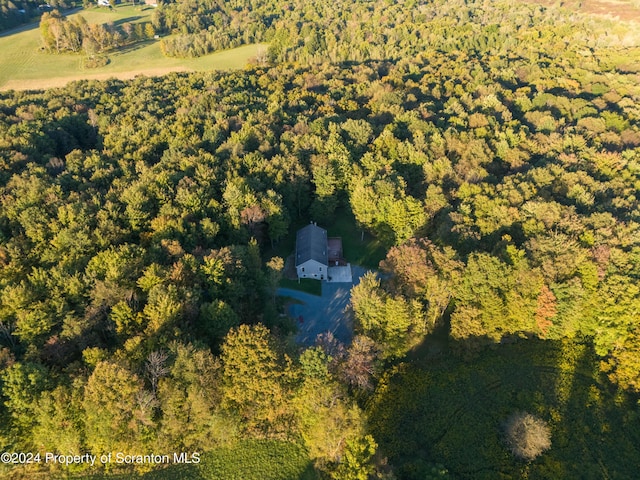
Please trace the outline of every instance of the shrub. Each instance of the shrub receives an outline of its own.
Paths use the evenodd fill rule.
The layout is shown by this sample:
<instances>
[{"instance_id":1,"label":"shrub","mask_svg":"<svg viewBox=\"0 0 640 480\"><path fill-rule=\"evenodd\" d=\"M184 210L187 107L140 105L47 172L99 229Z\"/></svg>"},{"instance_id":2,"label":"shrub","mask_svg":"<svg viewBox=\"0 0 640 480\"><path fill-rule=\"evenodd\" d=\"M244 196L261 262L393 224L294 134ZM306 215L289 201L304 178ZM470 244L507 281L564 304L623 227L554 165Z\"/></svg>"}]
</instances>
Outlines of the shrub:
<instances>
[{"instance_id":1,"label":"shrub","mask_svg":"<svg viewBox=\"0 0 640 480\"><path fill-rule=\"evenodd\" d=\"M108 57L104 56L95 56L87 56L84 60L83 64L85 68L90 69L103 67L107 65L110 61Z\"/></svg>"},{"instance_id":2,"label":"shrub","mask_svg":"<svg viewBox=\"0 0 640 480\"><path fill-rule=\"evenodd\" d=\"M551 435L550 430L546 423L541 419L531 414L524 412L515 412L504 422L504 439L507 446L516 457L527 461L531 461L550 448L551 444Z\"/></svg>"}]
</instances>

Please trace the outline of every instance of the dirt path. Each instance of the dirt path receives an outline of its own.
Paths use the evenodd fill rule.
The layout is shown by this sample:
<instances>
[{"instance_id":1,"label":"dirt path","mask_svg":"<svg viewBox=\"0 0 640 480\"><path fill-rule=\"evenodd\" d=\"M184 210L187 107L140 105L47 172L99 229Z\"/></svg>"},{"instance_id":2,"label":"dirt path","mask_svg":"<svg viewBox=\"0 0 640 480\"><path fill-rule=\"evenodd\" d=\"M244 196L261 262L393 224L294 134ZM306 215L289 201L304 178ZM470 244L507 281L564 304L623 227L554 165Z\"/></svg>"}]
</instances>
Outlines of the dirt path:
<instances>
[{"instance_id":1,"label":"dirt path","mask_svg":"<svg viewBox=\"0 0 640 480\"><path fill-rule=\"evenodd\" d=\"M173 67L169 67L139 70L124 72L117 72L97 74L87 74L81 73L64 77L58 77L46 79L10 80L0 87L0 91L15 90L19 91L30 90L40 90L65 86L69 82L81 80L105 80L113 78L124 80L132 79L138 76L145 76L150 77L157 76L161 76L171 72L183 72L192 70L184 67L177 66Z\"/></svg>"}]
</instances>

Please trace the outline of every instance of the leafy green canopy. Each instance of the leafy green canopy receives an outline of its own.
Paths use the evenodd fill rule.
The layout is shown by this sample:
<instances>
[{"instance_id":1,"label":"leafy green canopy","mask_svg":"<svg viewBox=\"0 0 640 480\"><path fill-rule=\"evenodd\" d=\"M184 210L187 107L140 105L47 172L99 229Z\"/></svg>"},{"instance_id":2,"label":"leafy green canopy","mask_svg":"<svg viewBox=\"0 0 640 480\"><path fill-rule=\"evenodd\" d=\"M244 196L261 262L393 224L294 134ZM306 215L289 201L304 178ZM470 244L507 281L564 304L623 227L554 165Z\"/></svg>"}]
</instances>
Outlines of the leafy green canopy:
<instances>
[{"instance_id":1,"label":"leafy green canopy","mask_svg":"<svg viewBox=\"0 0 640 480\"><path fill-rule=\"evenodd\" d=\"M302 445L326 475L367 476L381 432L369 439L364 415L355 400L369 399L378 372L418 347L426 335L443 326L454 346L464 353L519 338L587 338L610 379L625 388L638 389L639 234L640 93L633 63L639 52L632 47L611 46L630 32L582 18L572 24L542 7L518 6L507 13L500 2L463 7L454 0L439 12L424 5L392 5L384 21L406 29L423 21L427 25L416 36L434 39L415 50L410 39L379 38L355 27L342 29L343 35L359 34L374 53L325 58L354 62L314 64L326 57L304 57L304 38L281 49L299 64L259 64L234 73L173 74L160 78L78 82L59 90L0 94L0 312L2 404L0 434L4 449L48 447L65 451L115 448L148 452L174 442L185 448L217 449L243 438L287 439ZM368 276L354 292L352 307L358 336L351 347L328 346L314 361L299 356L264 327L281 327L272 300L277 277L261 255L309 219L330 223L338 211L352 212L357 223L390 249L379 278ZM384 19L374 14L361 17L371 25ZM485 44L485 29L501 41ZM276 52L271 60L289 59Z\"/></svg>"}]
</instances>

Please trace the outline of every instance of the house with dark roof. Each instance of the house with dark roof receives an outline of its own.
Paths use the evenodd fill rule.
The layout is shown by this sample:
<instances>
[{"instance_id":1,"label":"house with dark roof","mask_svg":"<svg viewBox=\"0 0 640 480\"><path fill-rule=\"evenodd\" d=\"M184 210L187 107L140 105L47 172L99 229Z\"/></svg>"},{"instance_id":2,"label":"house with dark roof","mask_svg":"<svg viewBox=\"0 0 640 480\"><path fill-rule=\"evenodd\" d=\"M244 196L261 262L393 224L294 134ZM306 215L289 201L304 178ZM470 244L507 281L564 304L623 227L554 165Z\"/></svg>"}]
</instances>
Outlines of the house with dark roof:
<instances>
[{"instance_id":1,"label":"house with dark roof","mask_svg":"<svg viewBox=\"0 0 640 480\"><path fill-rule=\"evenodd\" d=\"M327 278L328 262L328 244L327 231L313 223L312 223L297 231L296 241L295 264L298 278L309 278L323 280Z\"/></svg>"}]
</instances>

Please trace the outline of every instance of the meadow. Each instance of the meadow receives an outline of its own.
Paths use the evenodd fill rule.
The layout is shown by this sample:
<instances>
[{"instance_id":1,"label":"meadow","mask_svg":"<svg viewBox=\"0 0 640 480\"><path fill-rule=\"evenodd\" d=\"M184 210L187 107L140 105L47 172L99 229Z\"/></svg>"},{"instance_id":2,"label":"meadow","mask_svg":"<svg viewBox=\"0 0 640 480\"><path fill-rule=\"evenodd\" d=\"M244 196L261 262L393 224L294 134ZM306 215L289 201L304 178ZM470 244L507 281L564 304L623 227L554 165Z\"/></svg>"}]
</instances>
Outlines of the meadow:
<instances>
[{"instance_id":1,"label":"meadow","mask_svg":"<svg viewBox=\"0 0 640 480\"><path fill-rule=\"evenodd\" d=\"M56 55L45 52L42 48L41 34L37 24L18 32L0 37L0 90L16 90L39 89L63 86L71 81L85 79L94 79L98 80L110 78L128 79L138 75L157 76L173 71L198 71L236 69L241 68L265 46L261 45L247 45L197 58L182 59L178 58L167 58L161 53L158 40L143 42L108 53L109 63L102 67L89 69L83 66L84 54L64 54ZM81 11L73 15L81 15L90 23L132 23L148 21L153 9L152 7L121 6L112 10L97 7Z\"/></svg>"},{"instance_id":2,"label":"meadow","mask_svg":"<svg viewBox=\"0 0 640 480\"><path fill-rule=\"evenodd\" d=\"M195 479L204 480L230 480L234 479L253 480L317 480L318 478L304 449L292 443L272 440L245 440L230 446L220 447L201 456L199 463L185 464L177 464L145 473L130 472L122 475L105 474L70 476L79 480L117 480L121 479L156 480L172 479L179 478L185 480Z\"/></svg>"},{"instance_id":3,"label":"meadow","mask_svg":"<svg viewBox=\"0 0 640 480\"><path fill-rule=\"evenodd\" d=\"M528 340L508 345L497 345L491 350L465 360L451 356L414 358L413 364L401 364L383 379L369 408L373 431L384 455L399 468L398 477L409 480L428 478L427 472L445 468L453 478L468 479L526 478L531 479L568 478L633 478L637 470L633 463L638 454L638 418L632 407L633 399L612 387L598 372L597 362L589 346L568 342ZM551 429L551 448L534 461L528 462L514 459L502 441L501 426L506 418L515 411L532 413L547 422Z\"/></svg>"},{"instance_id":4,"label":"meadow","mask_svg":"<svg viewBox=\"0 0 640 480\"><path fill-rule=\"evenodd\" d=\"M640 21L640 2L637 0L570 0L562 2L562 6L568 10L579 11L587 14L601 16L621 21L632 21L636 22ZM553 6L556 2L549 0L534 0L534 2L545 6Z\"/></svg>"}]
</instances>

